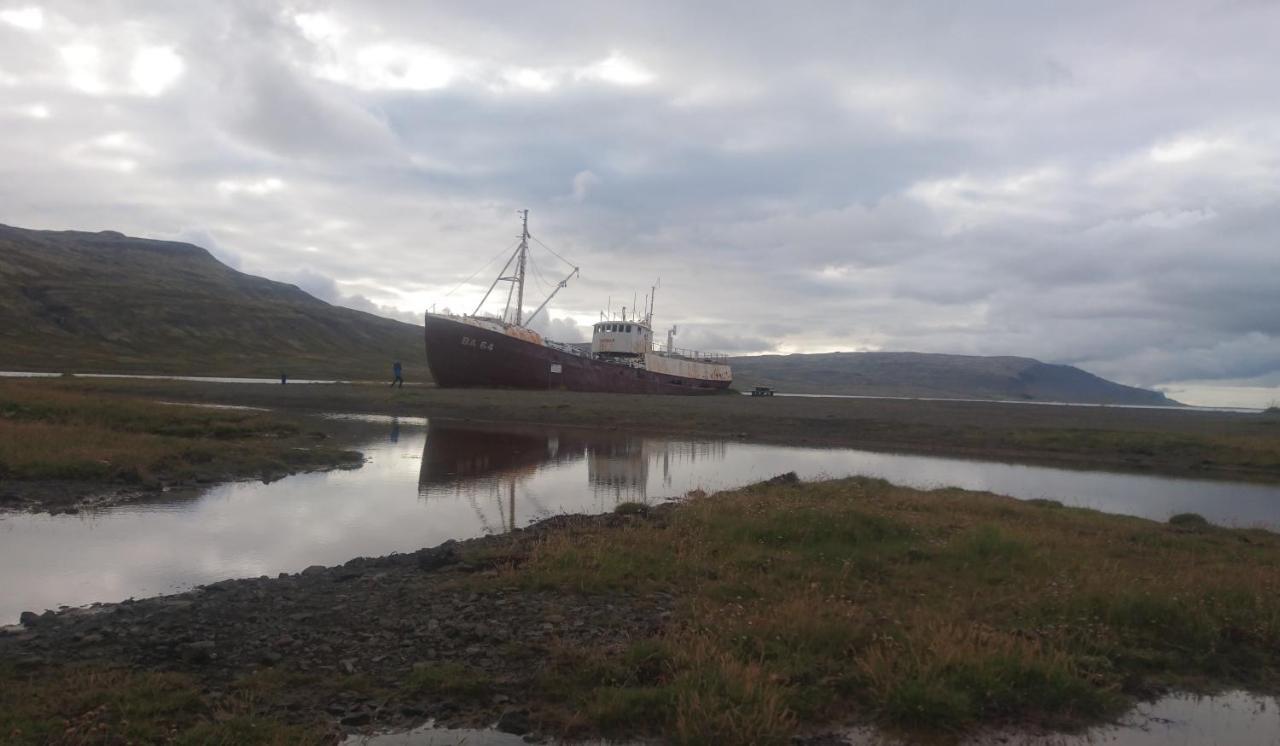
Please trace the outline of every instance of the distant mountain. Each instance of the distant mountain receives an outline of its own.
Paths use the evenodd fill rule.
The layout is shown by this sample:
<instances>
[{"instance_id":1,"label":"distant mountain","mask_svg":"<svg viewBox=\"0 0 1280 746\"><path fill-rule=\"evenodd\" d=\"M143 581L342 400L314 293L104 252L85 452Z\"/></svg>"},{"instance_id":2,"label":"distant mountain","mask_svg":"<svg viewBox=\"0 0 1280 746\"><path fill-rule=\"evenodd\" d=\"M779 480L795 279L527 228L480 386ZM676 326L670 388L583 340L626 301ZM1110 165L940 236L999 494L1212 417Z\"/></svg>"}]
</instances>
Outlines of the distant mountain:
<instances>
[{"instance_id":1,"label":"distant mountain","mask_svg":"<svg viewBox=\"0 0 1280 746\"><path fill-rule=\"evenodd\" d=\"M1177 405L1161 393L1115 383L1071 366L1048 364L1025 357L988 357L904 352L868 352L747 356L732 358L736 389L748 389L757 385L770 386L782 392L863 395L1150 405Z\"/></svg>"},{"instance_id":2,"label":"distant mountain","mask_svg":"<svg viewBox=\"0 0 1280 746\"><path fill-rule=\"evenodd\" d=\"M295 378L389 379L392 361L403 361L409 381L427 379L421 327L325 303L294 286L238 272L220 262L204 249L190 244L132 238L115 232L35 231L0 225L0 370L163 373L197 375L278 377L283 370Z\"/></svg>"}]
</instances>

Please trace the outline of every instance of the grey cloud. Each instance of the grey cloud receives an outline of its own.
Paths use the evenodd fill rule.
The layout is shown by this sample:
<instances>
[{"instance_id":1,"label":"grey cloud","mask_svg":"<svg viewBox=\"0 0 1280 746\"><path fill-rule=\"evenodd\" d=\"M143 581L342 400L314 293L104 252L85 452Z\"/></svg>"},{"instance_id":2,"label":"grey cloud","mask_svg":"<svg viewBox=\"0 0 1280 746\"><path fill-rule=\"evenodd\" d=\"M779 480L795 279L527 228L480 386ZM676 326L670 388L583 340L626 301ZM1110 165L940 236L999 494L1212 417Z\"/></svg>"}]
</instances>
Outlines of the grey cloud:
<instances>
[{"instance_id":1,"label":"grey cloud","mask_svg":"<svg viewBox=\"0 0 1280 746\"><path fill-rule=\"evenodd\" d=\"M294 285L308 294L332 304L366 312L410 323L421 324L423 319L419 313L379 304L360 294L344 294L335 280L308 268L304 268L279 274L274 279Z\"/></svg>"},{"instance_id":2,"label":"grey cloud","mask_svg":"<svg viewBox=\"0 0 1280 746\"><path fill-rule=\"evenodd\" d=\"M591 327L578 324L573 318L554 318L543 312L532 322L531 327L548 338L559 341L575 343L579 342L590 341L591 335Z\"/></svg>"},{"instance_id":3,"label":"grey cloud","mask_svg":"<svg viewBox=\"0 0 1280 746\"><path fill-rule=\"evenodd\" d=\"M611 300L615 311L660 278L657 325L681 324L680 346L720 347L726 351L888 349L1026 355L1076 364L1129 383L1266 380L1278 369L1280 186L1280 107L1259 92L1277 88L1280 52L1271 39L1280 11L1274 4L1143 3L903 5L831 2L801 10L776 4L663 3L595 8L555 1L493 11L471 2L317 2L297 8L327 14L346 32L334 43L308 38L287 9L247 1L193 6L61 2L40 34L0 26L0 221L39 227L114 229L141 235L190 238L249 272L293 282L333 302L411 320L432 303L470 311L487 277L467 278L515 239L515 209L532 208L534 233L584 269L544 319L548 335L571 339ZM353 69L371 45L444 56L457 68L445 86L378 85L324 72L333 65ZM131 54L146 44L168 44L185 60L185 72L173 88L154 98L124 91ZM92 96L70 86L59 48L72 43L100 44L114 88ZM654 76L642 85L615 85L580 71L618 54ZM501 76L518 69L544 71L548 90L512 89Z\"/></svg>"}]
</instances>

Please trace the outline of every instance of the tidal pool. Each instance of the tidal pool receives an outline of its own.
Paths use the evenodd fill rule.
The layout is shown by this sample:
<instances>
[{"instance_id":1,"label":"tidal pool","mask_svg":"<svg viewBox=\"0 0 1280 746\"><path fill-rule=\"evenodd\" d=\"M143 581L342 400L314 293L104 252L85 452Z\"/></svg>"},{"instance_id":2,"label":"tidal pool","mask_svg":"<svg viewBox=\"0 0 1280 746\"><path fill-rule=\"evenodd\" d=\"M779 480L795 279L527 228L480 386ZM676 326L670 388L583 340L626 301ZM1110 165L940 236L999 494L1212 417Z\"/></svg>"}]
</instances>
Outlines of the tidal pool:
<instances>
[{"instance_id":1,"label":"tidal pool","mask_svg":"<svg viewBox=\"0 0 1280 746\"><path fill-rule=\"evenodd\" d=\"M360 421L366 464L357 470L295 475L273 483L239 482L212 487L196 494L160 495L156 500L69 515L0 514L0 624L13 623L22 612L168 593L223 579L296 572L312 564L334 565L358 556L378 556L511 529L554 514L609 511L624 501L656 502L701 488L708 491L743 485L791 470L806 478L866 475L920 488L954 486L1027 498L1052 498L1073 505L1161 520L1179 512L1196 512L1227 526L1280 526L1280 486L1074 470L844 449L804 448L630 434L614 430L554 427L481 425L410 418L348 417Z\"/></svg>"}]
</instances>

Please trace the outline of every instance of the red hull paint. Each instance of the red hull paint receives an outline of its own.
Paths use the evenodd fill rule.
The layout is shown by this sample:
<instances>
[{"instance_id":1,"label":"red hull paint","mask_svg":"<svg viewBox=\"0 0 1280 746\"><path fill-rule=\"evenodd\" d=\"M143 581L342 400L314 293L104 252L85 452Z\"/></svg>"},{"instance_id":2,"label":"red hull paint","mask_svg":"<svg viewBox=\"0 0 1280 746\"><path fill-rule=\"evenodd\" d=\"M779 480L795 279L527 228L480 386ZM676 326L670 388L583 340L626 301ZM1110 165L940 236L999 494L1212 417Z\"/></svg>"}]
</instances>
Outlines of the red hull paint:
<instances>
[{"instance_id":1,"label":"red hull paint","mask_svg":"<svg viewBox=\"0 0 1280 746\"><path fill-rule=\"evenodd\" d=\"M567 353L490 330L438 316L428 315L425 321L425 341L428 366L437 385L448 388L463 387L549 389L591 392L692 395L713 393L728 388L730 381L713 381L663 374ZM553 365L559 365L561 373L552 373Z\"/></svg>"}]
</instances>

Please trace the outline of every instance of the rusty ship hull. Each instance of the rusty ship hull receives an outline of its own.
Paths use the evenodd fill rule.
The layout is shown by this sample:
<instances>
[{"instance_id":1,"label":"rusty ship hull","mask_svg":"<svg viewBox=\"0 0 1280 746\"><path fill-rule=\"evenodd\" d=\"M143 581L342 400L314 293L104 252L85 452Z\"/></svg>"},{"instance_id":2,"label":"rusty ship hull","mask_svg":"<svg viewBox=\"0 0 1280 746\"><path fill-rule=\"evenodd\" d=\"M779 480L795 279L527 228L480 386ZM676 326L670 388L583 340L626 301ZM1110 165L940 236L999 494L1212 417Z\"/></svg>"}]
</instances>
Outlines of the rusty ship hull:
<instances>
[{"instance_id":1,"label":"rusty ship hull","mask_svg":"<svg viewBox=\"0 0 1280 746\"><path fill-rule=\"evenodd\" d=\"M696 395L713 394L728 388L732 380L713 380L662 373L626 364L575 354L445 316L426 314L424 334L428 367L436 384L442 387L509 388L643 394Z\"/></svg>"}]
</instances>

